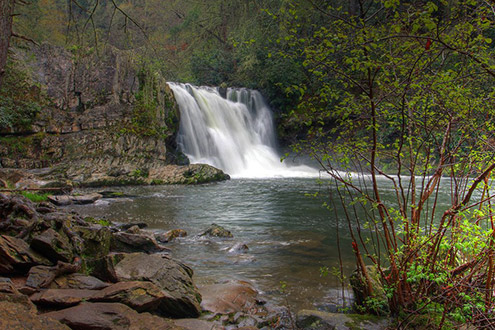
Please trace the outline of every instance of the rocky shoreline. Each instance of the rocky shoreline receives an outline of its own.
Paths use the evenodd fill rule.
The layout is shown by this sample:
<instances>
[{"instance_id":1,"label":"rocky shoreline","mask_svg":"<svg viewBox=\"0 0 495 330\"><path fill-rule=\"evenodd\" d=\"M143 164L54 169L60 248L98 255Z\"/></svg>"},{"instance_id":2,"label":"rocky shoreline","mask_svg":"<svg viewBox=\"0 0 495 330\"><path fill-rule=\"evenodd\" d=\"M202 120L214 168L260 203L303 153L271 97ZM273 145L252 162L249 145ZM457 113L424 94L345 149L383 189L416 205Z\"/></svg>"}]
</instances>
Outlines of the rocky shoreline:
<instances>
[{"instance_id":1,"label":"rocky shoreline","mask_svg":"<svg viewBox=\"0 0 495 330\"><path fill-rule=\"evenodd\" d=\"M182 261L173 258L173 253L166 243L188 234L182 230L174 230L164 233L156 233L146 230L146 224L118 224L94 218L83 218L75 213L47 202L35 203L21 196L0 194L0 328L13 329L24 327L40 329L193 329L353 329L385 329L389 322L385 320L345 314L303 310L294 315L285 307L275 306L266 301L250 283L243 281L223 281L197 288L193 280L193 270ZM231 232L214 224L198 235L218 239L233 237Z\"/></svg>"},{"instance_id":2,"label":"rocky shoreline","mask_svg":"<svg viewBox=\"0 0 495 330\"><path fill-rule=\"evenodd\" d=\"M192 280L193 270L182 262L173 258L169 249L156 239L153 233L140 228L139 224L130 226L115 225L103 220L85 219L74 213L68 213L46 202L34 203L23 197L0 194L0 277L0 328L10 329L25 326L38 329L104 329L220 329L290 328L289 319L283 308L269 308L249 283L240 281L216 284L198 289ZM179 232L158 238L163 242L173 239ZM218 229L204 231L206 235L218 235Z\"/></svg>"}]
</instances>

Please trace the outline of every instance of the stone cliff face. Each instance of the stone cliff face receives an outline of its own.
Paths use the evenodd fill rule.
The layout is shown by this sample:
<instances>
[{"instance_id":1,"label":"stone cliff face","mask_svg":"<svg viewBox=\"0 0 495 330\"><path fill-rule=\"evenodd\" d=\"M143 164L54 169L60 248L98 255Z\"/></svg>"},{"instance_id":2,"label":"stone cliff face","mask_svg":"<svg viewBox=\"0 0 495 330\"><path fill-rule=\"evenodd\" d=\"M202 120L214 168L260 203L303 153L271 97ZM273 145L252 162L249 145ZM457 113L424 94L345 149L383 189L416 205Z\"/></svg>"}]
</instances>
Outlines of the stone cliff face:
<instances>
[{"instance_id":1,"label":"stone cliff face","mask_svg":"<svg viewBox=\"0 0 495 330\"><path fill-rule=\"evenodd\" d=\"M99 182L107 184L132 183L172 183L176 181L163 177L163 168L178 164L187 164L187 158L177 151L175 143L179 122L179 111L172 92L163 77L140 63L132 53L108 47L98 52L78 49L71 52L59 47L44 45L27 51L15 50L16 61L23 65L34 85L39 86L49 101L27 129L4 132L0 145L0 167L31 169L51 167L51 171L46 171L48 177L73 181L75 185ZM162 173L161 177L150 177L150 173ZM205 167L207 173L214 170ZM180 172L190 172L188 168ZM193 166L194 174L197 169Z\"/></svg>"}]
</instances>

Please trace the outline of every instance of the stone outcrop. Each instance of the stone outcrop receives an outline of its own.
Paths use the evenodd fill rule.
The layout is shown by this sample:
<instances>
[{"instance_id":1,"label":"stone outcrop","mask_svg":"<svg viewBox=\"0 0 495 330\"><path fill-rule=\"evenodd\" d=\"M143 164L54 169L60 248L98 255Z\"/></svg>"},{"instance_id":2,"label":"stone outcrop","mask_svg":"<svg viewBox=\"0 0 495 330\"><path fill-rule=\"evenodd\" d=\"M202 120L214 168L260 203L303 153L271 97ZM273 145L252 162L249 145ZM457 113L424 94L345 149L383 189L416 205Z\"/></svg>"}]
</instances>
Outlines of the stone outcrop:
<instances>
[{"instance_id":1,"label":"stone outcrop","mask_svg":"<svg viewBox=\"0 0 495 330\"><path fill-rule=\"evenodd\" d=\"M30 80L41 88L50 100L34 120L30 128L10 133L23 133L12 137L0 137L0 167L30 169L52 168L48 171L30 171L31 179L22 181L24 186L40 187L49 182L64 186L104 186L138 184L201 183L229 179L223 172L206 165L182 166L188 164L187 157L177 151L176 138L179 122L179 112L173 93L161 75L140 63L133 52L120 50L110 46L103 47L98 53L82 49L69 52L60 47L44 44L28 50L16 50L14 56L18 62L23 64ZM11 177L6 179L0 172L0 179L4 186L9 182L16 185L21 181ZM61 203L70 202L62 199Z\"/></svg>"}]
</instances>

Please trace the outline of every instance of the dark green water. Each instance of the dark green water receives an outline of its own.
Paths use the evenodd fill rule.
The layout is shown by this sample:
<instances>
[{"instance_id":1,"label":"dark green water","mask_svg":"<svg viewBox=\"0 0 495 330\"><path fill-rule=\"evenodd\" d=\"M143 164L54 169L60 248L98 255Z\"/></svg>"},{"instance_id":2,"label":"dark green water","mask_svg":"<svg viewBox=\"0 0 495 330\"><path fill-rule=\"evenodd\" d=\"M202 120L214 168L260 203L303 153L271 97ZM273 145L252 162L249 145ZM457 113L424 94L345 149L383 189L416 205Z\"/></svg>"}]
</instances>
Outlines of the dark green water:
<instances>
[{"instance_id":1,"label":"dark green water","mask_svg":"<svg viewBox=\"0 0 495 330\"><path fill-rule=\"evenodd\" d=\"M121 222L146 222L151 230L164 231L177 228L185 229L190 236L170 244L174 256L191 265L195 271L195 279L198 285L232 279L249 279L259 289L278 302L283 302L287 298L291 306L296 310L303 308L325 308L339 302L339 283L335 275L320 276L321 267L338 268L337 219L334 213L321 205L328 200L327 188L317 183L315 179L280 178L259 180L236 179L220 183L192 186L161 186L121 188L123 192L136 196L131 200L116 201L108 203L103 200L95 205L74 207L80 213ZM345 271L348 275L355 267L349 236L345 230L343 212L339 210L342 255ZM194 237L207 228L212 222L221 225L233 233L235 239L225 240L206 239ZM239 242L247 244L250 250L243 254L228 253L229 248ZM385 188L383 197L391 198L394 190ZM281 282L286 283L286 294L280 294ZM317 192L322 194L318 197L307 197Z\"/></svg>"}]
</instances>

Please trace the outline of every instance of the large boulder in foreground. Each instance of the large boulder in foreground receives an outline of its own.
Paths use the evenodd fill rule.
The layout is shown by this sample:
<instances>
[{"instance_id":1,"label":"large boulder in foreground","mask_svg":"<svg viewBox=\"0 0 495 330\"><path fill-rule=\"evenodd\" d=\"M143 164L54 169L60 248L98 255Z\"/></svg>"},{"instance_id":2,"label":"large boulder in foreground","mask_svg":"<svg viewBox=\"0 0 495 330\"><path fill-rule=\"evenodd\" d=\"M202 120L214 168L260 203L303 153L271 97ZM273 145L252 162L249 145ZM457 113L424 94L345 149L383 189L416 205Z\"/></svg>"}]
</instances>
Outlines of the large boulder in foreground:
<instances>
[{"instance_id":1,"label":"large boulder in foreground","mask_svg":"<svg viewBox=\"0 0 495 330\"><path fill-rule=\"evenodd\" d=\"M140 253L133 253L131 254L124 254L122 259L114 266L115 273L119 281L147 281L151 282L162 290L167 295L162 300L158 309L162 314L173 317L198 317L201 313L201 296L198 290L193 283L192 278L192 270L188 267L174 260L167 256L155 254L151 255Z\"/></svg>"},{"instance_id":2,"label":"large boulder in foreground","mask_svg":"<svg viewBox=\"0 0 495 330\"><path fill-rule=\"evenodd\" d=\"M92 329L107 330L122 329L137 330L160 329L180 329L173 324L171 320L166 319L146 313L139 313L127 306L119 303L82 303L80 305L62 310L45 314L43 315L57 320L67 325L73 329Z\"/></svg>"},{"instance_id":3,"label":"large boulder in foreground","mask_svg":"<svg viewBox=\"0 0 495 330\"><path fill-rule=\"evenodd\" d=\"M200 292L202 296L202 301L201 306L203 310L216 314L227 314L239 312L251 314L259 309L258 302L258 293L248 282L240 281L227 282L227 283L208 285L200 288Z\"/></svg>"}]
</instances>

